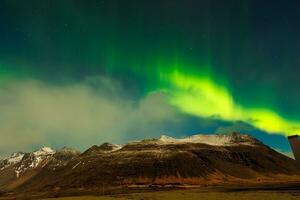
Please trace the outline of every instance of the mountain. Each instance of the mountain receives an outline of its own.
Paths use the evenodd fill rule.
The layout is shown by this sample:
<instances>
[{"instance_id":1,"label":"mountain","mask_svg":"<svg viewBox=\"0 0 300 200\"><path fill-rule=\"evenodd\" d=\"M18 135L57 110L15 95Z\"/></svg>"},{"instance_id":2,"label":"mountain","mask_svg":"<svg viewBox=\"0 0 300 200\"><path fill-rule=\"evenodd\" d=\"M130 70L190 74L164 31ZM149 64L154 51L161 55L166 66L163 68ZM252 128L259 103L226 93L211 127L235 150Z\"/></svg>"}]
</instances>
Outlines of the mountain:
<instances>
[{"instance_id":1,"label":"mountain","mask_svg":"<svg viewBox=\"0 0 300 200\"><path fill-rule=\"evenodd\" d=\"M113 144L109 143L103 143L103 144L99 146L95 145L90 148L83 153L83 155L89 155L94 154L96 155L100 153L107 153L111 152L116 151L122 148L122 145Z\"/></svg>"},{"instance_id":2,"label":"mountain","mask_svg":"<svg viewBox=\"0 0 300 200\"><path fill-rule=\"evenodd\" d=\"M21 153L23 152L14 153L10 156L0 161L0 190L13 190L23 184L32 179L47 167L49 167L53 170L67 164L68 161L80 154L76 150L64 148L58 151L56 151L49 147L44 147L36 151L29 153Z\"/></svg>"},{"instance_id":3,"label":"mountain","mask_svg":"<svg viewBox=\"0 0 300 200\"><path fill-rule=\"evenodd\" d=\"M16 153L14 153L8 157L0 160L0 170L4 170L4 169L21 161L25 154L26 153L18 152Z\"/></svg>"},{"instance_id":4,"label":"mountain","mask_svg":"<svg viewBox=\"0 0 300 200\"><path fill-rule=\"evenodd\" d=\"M106 143L99 146L95 145L80 154L76 151L68 150L55 151L50 148L43 148L35 152L26 154L21 158L16 155L11 157L18 157L15 162L0 171L0 183L2 190L10 190L16 192L28 192L45 191L49 192L66 191L70 188L81 191L94 189L96 190L103 187L124 187L140 185L195 185L200 186L237 184L242 185L265 184L300 182L300 172L296 165L295 160L277 152L251 136L234 133L230 135L196 135L181 139L177 139L164 135L159 138L131 142L122 146Z\"/></svg>"}]
</instances>

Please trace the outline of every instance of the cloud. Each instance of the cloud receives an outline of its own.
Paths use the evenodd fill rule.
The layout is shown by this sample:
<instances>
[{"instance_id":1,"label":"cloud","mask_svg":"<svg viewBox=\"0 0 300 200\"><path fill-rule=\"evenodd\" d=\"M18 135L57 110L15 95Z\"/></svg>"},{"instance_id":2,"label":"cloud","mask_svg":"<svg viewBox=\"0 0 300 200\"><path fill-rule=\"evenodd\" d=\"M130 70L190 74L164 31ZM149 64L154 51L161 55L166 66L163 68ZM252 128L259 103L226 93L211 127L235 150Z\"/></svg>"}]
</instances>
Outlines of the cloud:
<instances>
[{"instance_id":1,"label":"cloud","mask_svg":"<svg viewBox=\"0 0 300 200\"><path fill-rule=\"evenodd\" d=\"M125 93L126 89L117 82L111 79L103 77L92 77L80 83L76 83L63 85L57 85L35 80L12 81L8 84L0 86L0 152L9 153L17 150L22 151L31 150L42 145L50 145L56 147L69 146L84 149L94 144L99 144L106 141L121 143L131 139L155 136L161 134L162 127L167 124L180 122L180 118L175 109L166 102L166 94L159 92L151 93L145 97L136 101L132 99Z\"/></svg>"},{"instance_id":2,"label":"cloud","mask_svg":"<svg viewBox=\"0 0 300 200\"><path fill-rule=\"evenodd\" d=\"M169 102L171 94L159 91L153 92L141 98L134 97L127 87L114 79L106 77L90 77L83 81L64 84L56 84L43 81L30 79L14 80L0 84L0 156L17 151L31 151L45 145L60 148L64 146L74 147L83 150L95 144L100 144L104 142L123 143L132 140L157 137L163 133L175 137L182 137L194 134L214 132L224 134L234 131L239 131L251 134L271 146L289 151L289 147L285 137L261 132L246 122L239 121L233 122L227 122L211 116L203 117L185 114Z\"/></svg>"}]
</instances>

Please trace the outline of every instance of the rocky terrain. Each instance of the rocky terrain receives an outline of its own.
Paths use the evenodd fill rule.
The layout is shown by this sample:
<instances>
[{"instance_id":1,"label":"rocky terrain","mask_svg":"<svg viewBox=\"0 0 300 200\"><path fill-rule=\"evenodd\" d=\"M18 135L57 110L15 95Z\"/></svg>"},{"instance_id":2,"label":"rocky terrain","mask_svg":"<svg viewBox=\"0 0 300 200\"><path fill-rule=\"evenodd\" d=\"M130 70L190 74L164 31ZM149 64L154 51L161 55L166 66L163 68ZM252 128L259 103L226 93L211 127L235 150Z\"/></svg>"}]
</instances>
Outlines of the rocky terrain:
<instances>
[{"instance_id":1,"label":"rocky terrain","mask_svg":"<svg viewBox=\"0 0 300 200\"><path fill-rule=\"evenodd\" d=\"M14 190L24 184L31 180L45 170L50 169L54 171L58 168L67 165L68 161L75 157L79 155L78 151L72 149L64 148L58 151L56 151L49 147L44 147L36 151L29 153L21 153L23 152L13 153L10 157L3 159L0 163L0 189L6 191Z\"/></svg>"},{"instance_id":2,"label":"rocky terrain","mask_svg":"<svg viewBox=\"0 0 300 200\"><path fill-rule=\"evenodd\" d=\"M101 188L149 186L201 186L234 185L281 184L291 184L300 182L300 172L296 165L294 160L270 148L251 136L234 133L230 135L196 135L181 139L177 139L165 136L155 139L136 141L123 145L105 143L99 146L93 146L82 153L71 149L64 149L57 151L47 147L31 153L16 153L0 162L0 188L3 193L11 192L15 193L38 192L57 193L68 190L101 190Z\"/></svg>"}]
</instances>

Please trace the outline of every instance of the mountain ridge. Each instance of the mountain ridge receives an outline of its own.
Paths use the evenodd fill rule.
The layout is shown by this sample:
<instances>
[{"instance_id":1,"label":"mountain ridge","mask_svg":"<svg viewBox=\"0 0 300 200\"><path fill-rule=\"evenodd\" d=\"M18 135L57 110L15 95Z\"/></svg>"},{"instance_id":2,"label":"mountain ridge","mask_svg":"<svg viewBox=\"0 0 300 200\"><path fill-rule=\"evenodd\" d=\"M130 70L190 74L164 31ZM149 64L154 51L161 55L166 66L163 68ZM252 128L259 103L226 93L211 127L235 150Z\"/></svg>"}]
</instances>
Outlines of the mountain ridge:
<instances>
[{"instance_id":1,"label":"mountain ridge","mask_svg":"<svg viewBox=\"0 0 300 200\"><path fill-rule=\"evenodd\" d=\"M82 153L72 150L65 149L60 151L46 147L34 152L25 154L20 161L0 171L0 187L1 191L28 192L46 191L51 193L71 189L85 190L92 188L98 188L103 185L113 187L127 187L131 185L195 185L200 186L238 184L286 183L300 180L300 172L293 160L267 146L252 136L236 133L228 135L198 135L177 139L164 135L158 138L135 141L122 145L104 143L98 146L94 145Z\"/></svg>"}]
</instances>

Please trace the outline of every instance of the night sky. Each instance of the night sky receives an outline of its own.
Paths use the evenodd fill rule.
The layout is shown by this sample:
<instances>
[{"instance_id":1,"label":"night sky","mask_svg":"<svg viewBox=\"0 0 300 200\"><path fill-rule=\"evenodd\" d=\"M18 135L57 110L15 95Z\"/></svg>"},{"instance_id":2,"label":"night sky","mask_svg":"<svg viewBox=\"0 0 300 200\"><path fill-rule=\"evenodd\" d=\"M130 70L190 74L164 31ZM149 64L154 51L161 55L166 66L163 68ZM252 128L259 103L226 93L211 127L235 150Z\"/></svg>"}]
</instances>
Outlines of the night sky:
<instances>
[{"instance_id":1,"label":"night sky","mask_svg":"<svg viewBox=\"0 0 300 200\"><path fill-rule=\"evenodd\" d=\"M1 0L0 6L0 151L2 155L17 151L29 151L44 145L48 145L58 148L69 146L83 150L94 144L106 142L124 143L132 140L157 137L162 134L178 137L201 133L212 134L226 134L236 131L251 134L277 150L289 154L290 149L285 136L300 133L300 53L300 1L266 0L101 0L70 0L56 1L52 0L34 1Z\"/></svg>"}]
</instances>

